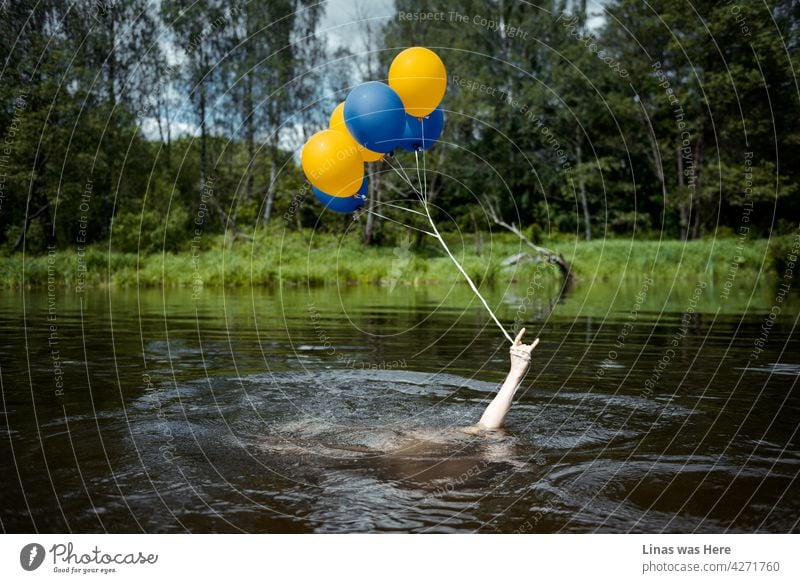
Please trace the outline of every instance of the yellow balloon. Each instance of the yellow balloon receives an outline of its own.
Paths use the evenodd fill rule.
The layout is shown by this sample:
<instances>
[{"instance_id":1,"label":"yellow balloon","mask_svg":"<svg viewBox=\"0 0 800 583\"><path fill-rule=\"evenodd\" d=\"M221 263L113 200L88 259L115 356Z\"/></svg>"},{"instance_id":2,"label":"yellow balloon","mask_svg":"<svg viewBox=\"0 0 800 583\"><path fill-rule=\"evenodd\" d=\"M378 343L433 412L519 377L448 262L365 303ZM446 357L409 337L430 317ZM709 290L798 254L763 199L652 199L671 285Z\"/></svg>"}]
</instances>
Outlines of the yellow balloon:
<instances>
[{"instance_id":1,"label":"yellow balloon","mask_svg":"<svg viewBox=\"0 0 800 583\"><path fill-rule=\"evenodd\" d=\"M343 110L344 110L344 102L340 102L333 111L330 117L329 124L329 128L336 131L341 131L349 133L346 127Z\"/></svg>"},{"instance_id":2,"label":"yellow balloon","mask_svg":"<svg viewBox=\"0 0 800 583\"><path fill-rule=\"evenodd\" d=\"M365 162L374 162L382 160L384 158L384 154L377 152L372 151L363 147L359 145L360 151L362 158Z\"/></svg>"},{"instance_id":3,"label":"yellow balloon","mask_svg":"<svg viewBox=\"0 0 800 583\"><path fill-rule=\"evenodd\" d=\"M372 151L358 144L349 132L344 121L344 102L338 104L331 115L329 123L329 128L332 130L343 132L347 134L357 145L362 157L365 162L375 162L383 159L384 154Z\"/></svg>"},{"instance_id":4,"label":"yellow balloon","mask_svg":"<svg viewBox=\"0 0 800 583\"><path fill-rule=\"evenodd\" d=\"M399 94L407 113L415 117L419 118L429 115L440 103L445 95L447 80L445 66L436 53L424 47L413 47L404 50L396 56L390 67L389 74L389 86Z\"/></svg>"},{"instance_id":5,"label":"yellow balloon","mask_svg":"<svg viewBox=\"0 0 800 583\"><path fill-rule=\"evenodd\" d=\"M304 173L310 182L321 191L332 196L347 197L356 194L362 183L364 175L364 163L355 141L348 135L342 132L327 129L316 133L309 138L302 151L301 162Z\"/></svg>"}]
</instances>

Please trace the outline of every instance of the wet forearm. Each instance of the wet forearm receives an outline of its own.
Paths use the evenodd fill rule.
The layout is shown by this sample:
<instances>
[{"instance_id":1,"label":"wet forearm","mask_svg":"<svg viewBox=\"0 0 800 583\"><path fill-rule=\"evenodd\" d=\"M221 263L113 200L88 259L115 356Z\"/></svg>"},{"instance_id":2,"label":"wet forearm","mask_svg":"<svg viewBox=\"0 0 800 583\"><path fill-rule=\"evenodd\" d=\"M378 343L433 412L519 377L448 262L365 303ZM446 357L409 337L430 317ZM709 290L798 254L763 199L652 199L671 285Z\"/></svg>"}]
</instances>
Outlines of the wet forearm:
<instances>
[{"instance_id":1,"label":"wet forearm","mask_svg":"<svg viewBox=\"0 0 800 583\"><path fill-rule=\"evenodd\" d=\"M513 368L508 374L503 384L495 397L485 411L479 422L480 425L490 429L502 427L507 413L510 408L513 398L517 390L527 371L527 367L523 368Z\"/></svg>"}]
</instances>

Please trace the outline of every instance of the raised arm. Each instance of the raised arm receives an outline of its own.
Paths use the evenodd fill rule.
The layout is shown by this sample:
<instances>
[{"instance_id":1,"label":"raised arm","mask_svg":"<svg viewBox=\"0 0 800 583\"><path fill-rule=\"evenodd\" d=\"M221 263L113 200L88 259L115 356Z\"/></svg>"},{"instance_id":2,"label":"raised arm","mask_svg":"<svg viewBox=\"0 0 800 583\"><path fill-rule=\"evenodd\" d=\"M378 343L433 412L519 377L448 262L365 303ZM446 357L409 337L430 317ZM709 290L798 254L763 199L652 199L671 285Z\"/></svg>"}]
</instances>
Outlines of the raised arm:
<instances>
[{"instance_id":1,"label":"raised arm","mask_svg":"<svg viewBox=\"0 0 800 583\"><path fill-rule=\"evenodd\" d=\"M478 428L489 429L496 429L503 426L507 414L511 406L513 398L530 365L532 350L540 343L538 338L528 345L521 343L525 331L524 327L518 334L510 350L511 368L500 390L484 412L478 424Z\"/></svg>"}]
</instances>

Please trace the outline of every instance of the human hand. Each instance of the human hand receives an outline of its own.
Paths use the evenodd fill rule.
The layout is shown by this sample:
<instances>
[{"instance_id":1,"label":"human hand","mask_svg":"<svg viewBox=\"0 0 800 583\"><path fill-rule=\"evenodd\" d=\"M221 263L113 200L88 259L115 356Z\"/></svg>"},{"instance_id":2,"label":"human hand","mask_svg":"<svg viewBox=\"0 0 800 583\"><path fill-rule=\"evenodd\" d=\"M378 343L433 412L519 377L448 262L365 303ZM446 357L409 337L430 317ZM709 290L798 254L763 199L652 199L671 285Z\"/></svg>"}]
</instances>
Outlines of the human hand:
<instances>
[{"instance_id":1,"label":"human hand","mask_svg":"<svg viewBox=\"0 0 800 583\"><path fill-rule=\"evenodd\" d=\"M512 371L525 371L529 366L533 349L539 344L539 338L535 339L531 344L527 345L522 343L522 339L525 332L525 328L522 328L515 339L513 345L510 350L511 367Z\"/></svg>"}]
</instances>

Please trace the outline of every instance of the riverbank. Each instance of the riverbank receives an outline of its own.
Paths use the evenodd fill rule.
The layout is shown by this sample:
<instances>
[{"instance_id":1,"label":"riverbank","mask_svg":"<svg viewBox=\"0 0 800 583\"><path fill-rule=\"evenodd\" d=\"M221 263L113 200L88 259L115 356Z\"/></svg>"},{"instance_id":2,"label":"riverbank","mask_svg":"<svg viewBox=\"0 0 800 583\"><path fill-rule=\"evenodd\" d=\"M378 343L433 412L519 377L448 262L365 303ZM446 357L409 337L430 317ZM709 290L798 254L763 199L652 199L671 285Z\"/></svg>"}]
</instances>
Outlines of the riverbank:
<instances>
[{"instance_id":1,"label":"riverbank","mask_svg":"<svg viewBox=\"0 0 800 583\"><path fill-rule=\"evenodd\" d=\"M55 250L40 256L0 256L0 276L4 288L32 288L53 285L78 289L96 287L167 287L312 285L424 285L462 282L462 276L434 240L415 250L406 241L393 246L363 247L355 237L347 238L324 234L287 232L256 240L245 240L224 244L221 237L204 239L207 247L190 248L183 252L145 255L117 252L105 245L91 246L82 251L74 249ZM770 277L777 273L785 244L783 239L746 241L744 245L736 239L689 241L634 241L630 239L546 243L570 263L579 281L600 283L649 276L656 281L689 280L701 279L722 284L728 281ZM474 281L495 284L536 279L557 281L561 276L555 266L527 258L511 265L504 265L509 258L527 250L512 234L484 234L479 248L473 237L447 237L452 250Z\"/></svg>"}]
</instances>

